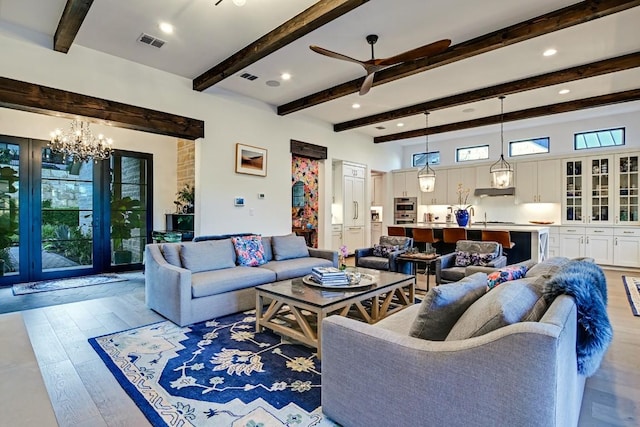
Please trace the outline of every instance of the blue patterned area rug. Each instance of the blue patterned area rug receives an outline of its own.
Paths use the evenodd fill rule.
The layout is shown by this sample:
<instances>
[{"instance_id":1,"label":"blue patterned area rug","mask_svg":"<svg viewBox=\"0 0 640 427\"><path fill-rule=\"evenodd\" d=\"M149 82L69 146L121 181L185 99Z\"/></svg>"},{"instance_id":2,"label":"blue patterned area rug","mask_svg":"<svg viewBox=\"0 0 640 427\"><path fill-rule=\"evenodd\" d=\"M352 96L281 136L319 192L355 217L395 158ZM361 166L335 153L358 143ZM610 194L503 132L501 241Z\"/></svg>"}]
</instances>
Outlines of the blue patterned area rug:
<instances>
[{"instance_id":1,"label":"blue patterned area rug","mask_svg":"<svg viewBox=\"0 0 640 427\"><path fill-rule=\"evenodd\" d=\"M627 296L634 316L640 316L640 278L627 276L622 276L624 285L625 285Z\"/></svg>"},{"instance_id":2,"label":"blue patterned area rug","mask_svg":"<svg viewBox=\"0 0 640 427\"><path fill-rule=\"evenodd\" d=\"M255 333L255 310L216 319L181 328L169 321L165 321L125 331L90 339L90 343L125 390L154 426L225 426L260 427L283 426L337 426L322 415L320 404L320 362L310 348L284 341L281 337L268 331Z\"/></svg>"},{"instance_id":3,"label":"blue patterned area rug","mask_svg":"<svg viewBox=\"0 0 640 427\"><path fill-rule=\"evenodd\" d=\"M12 286L13 295L22 295L43 292L54 291L103 284L113 282L127 281L127 279L116 274L101 274L97 275L49 280L16 284Z\"/></svg>"}]
</instances>

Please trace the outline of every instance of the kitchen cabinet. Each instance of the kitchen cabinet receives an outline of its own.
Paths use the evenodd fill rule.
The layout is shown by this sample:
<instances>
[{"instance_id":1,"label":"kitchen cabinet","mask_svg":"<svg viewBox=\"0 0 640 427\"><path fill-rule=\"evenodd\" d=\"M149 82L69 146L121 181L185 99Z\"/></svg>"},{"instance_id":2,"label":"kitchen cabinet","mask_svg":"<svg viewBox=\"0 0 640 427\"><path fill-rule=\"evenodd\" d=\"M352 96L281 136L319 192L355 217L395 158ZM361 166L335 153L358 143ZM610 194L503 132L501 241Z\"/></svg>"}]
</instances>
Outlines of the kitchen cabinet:
<instances>
[{"instance_id":1,"label":"kitchen cabinet","mask_svg":"<svg viewBox=\"0 0 640 427\"><path fill-rule=\"evenodd\" d=\"M405 171L393 171L393 179L394 197L419 197L421 192L419 188L418 177L417 178L418 171L416 168L415 170Z\"/></svg>"},{"instance_id":2,"label":"kitchen cabinet","mask_svg":"<svg viewBox=\"0 0 640 427\"><path fill-rule=\"evenodd\" d=\"M447 184L448 178L447 169L440 169L435 171L436 175L436 179L435 188L433 192L420 192L421 194L420 204L427 205L443 205L447 204L448 200L447 193L448 195L448 189Z\"/></svg>"},{"instance_id":3,"label":"kitchen cabinet","mask_svg":"<svg viewBox=\"0 0 640 427\"><path fill-rule=\"evenodd\" d=\"M561 226L559 230L560 256L571 258L584 257L590 257L594 259L596 263L607 265L615 265L613 250L614 246L613 227L591 227L569 226Z\"/></svg>"},{"instance_id":4,"label":"kitchen cabinet","mask_svg":"<svg viewBox=\"0 0 640 427\"><path fill-rule=\"evenodd\" d=\"M446 204L451 205L456 205L465 204L463 195L462 203L459 203L458 196L458 192L457 194L459 184L461 184L464 191L469 190L469 195L466 202L467 205L474 203L474 191L476 187L476 167L458 167L458 168L447 169L447 191L446 196L447 200Z\"/></svg>"},{"instance_id":5,"label":"kitchen cabinet","mask_svg":"<svg viewBox=\"0 0 640 427\"><path fill-rule=\"evenodd\" d=\"M556 184L560 181L561 171L561 167L560 160L556 159L548 160L524 162L519 162L515 165L516 173L516 197L520 203L561 203L561 194L560 187Z\"/></svg>"},{"instance_id":6,"label":"kitchen cabinet","mask_svg":"<svg viewBox=\"0 0 640 427\"><path fill-rule=\"evenodd\" d=\"M343 223L348 226L365 226L365 215L364 184L364 179L345 176L343 183L344 198L343 200L344 214Z\"/></svg>"},{"instance_id":7,"label":"kitchen cabinet","mask_svg":"<svg viewBox=\"0 0 640 427\"><path fill-rule=\"evenodd\" d=\"M378 244L382 235L382 223L380 222L372 222L371 225L371 245L369 246L373 246L374 244Z\"/></svg>"},{"instance_id":8,"label":"kitchen cabinet","mask_svg":"<svg viewBox=\"0 0 640 427\"><path fill-rule=\"evenodd\" d=\"M354 254L356 249L360 249L366 247L364 239L364 227L357 227L343 226L343 244L346 245L349 254Z\"/></svg>"},{"instance_id":9,"label":"kitchen cabinet","mask_svg":"<svg viewBox=\"0 0 640 427\"><path fill-rule=\"evenodd\" d=\"M614 265L618 266L633 267L640 267L640 231L636 228L614 228L614 242L613 251Z\"/></svg>"},{"instance_id":10,"label":"kitchen cabinet","mask_svg":"<svg viewBox=\"0 0 640 427\"><path fill-rule=\"evenodd\" d=\"M331 249L337 251L339 251L340 246L342 246L343 242L343 228L342 224L333 224L332 226L331 239Z\"/></svg>"},{"instance_id":11,"label":"kitchen cabinet","mask_svg":"<svg viewBox=\"0 0 640 427\"><path fill-rule=\"evenodd\" d=\"M370 193L371 201L371 206L380 206L384 205L383 194L383 176L379 174L371 175L371 195Z\"/></svg>"},{"instance_id":12,"label":"kitchen cabinet","mask_svg":"<svg viewBox=\"0 0 640 427\"><path fill-rule=\"evenodd\" d=\"M559 232L557 227L550 227L549 230L548 237L549 257L553 257L560 256L560 244L559 239L560 237Z\"/></svg>"},{"instance_id":13,"label":"kitchen cabinet","mask_svg":"<svg viewBox=\"0 0 640 427\"><path fill-rule=\"evenodd\" d=\"M564 224L578 223L603 224L612 224L614 215L613 198L609 192L613 190L614 180L613 156L592 156L594 157L574 158L563 160L563 189L562 212Z\"/></svg>"},{"instance_id":14,"label":"kitchen cabinet","mask_svg":"<svg viewBox=\"0 0 640 427\"><path fill-rule=\"evenodd\" d=\"M639 155L635 153L629 154L619 154L615 156L615 182L614 193L615 214L614 223L624 225L640 225L639 204Z\"/></svg>"}]
</instances>

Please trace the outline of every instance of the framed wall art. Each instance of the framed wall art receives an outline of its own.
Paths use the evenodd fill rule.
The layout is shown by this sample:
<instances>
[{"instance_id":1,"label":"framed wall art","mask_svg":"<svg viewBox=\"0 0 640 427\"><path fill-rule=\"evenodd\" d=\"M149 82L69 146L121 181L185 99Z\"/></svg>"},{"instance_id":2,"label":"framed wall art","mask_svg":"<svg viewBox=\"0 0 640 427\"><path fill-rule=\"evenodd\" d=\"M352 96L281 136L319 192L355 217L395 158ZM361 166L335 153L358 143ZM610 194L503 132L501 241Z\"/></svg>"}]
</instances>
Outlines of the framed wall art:
<instances>
[{"instance_id":1,"label":"framed wall art","mask_svg":"<svg viewBox=\"0 0 640 427\"><path fill-rule=\"evenodd\" d=\"M262 148L247 145L238 143L236 145L236 167L235 169L236 173L248 174L262 176L266 176L267 168L267 150Z\"/></svg>"}]
</instances>

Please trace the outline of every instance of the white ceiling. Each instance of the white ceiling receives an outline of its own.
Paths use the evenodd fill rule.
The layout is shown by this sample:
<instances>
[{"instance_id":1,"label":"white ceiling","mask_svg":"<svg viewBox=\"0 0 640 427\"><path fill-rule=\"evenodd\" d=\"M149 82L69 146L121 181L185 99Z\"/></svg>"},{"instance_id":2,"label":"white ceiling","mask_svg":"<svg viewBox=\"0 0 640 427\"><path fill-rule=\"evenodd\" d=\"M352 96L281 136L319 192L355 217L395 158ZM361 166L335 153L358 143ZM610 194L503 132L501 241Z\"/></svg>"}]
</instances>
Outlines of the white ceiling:
<instances>
[{"instance_id":1,"label":"white ceiling","mask_svg":"<svg viewBox=\"0 0 640 427\"><path fill-rule=\"evenodd\" d=\"M386 57L444 38L449 38L455 44L575 3L575 0L539 0L533 1L491 0L378 0L371 1L305 36L210 88L205 93L221 89L250 97L277 106L362 76L363 69L355 64L318 55L307 47L313 44L360 59L369 59L371 53L364 36L374 33L381 37L375 47L377 58ZM76 38L74 43L192 79L196 77L315 3L311 0L246 0L246 6L238 7L228 0L215 7L216 0L95 0ZM640 6L632 9L477 56L373 88L366 96L352 94L293 114L303 114L332 123L338 123L450 95L604 59L640 50ZM640 87L640 68L511 95L505 101L505 112L577 99ZM3 31L52 38L65 5L66 0L0 0L0 27ZM496 99L435 111L430 116L430 127L498 114L501 103ZM372 125L349 131L377 136L424 127L424 116L419 115L401 120L405 125L398 129L396 121ZM167 41L161 49L138 43L137 38L144 32ZM171 35L162 34L157 25L164 21L172 23L176 31ZM542 52L551 46L559 51L554 57L543 57ZM239 78L243 71L260 77L253 81ZM281 72L291 73L291 81L281 81ZM280 81L279 87L265 85L268 80ZM568 95L558 95L559 88L571 89ZM354 101L362 105L358 111L350 108ZM374 129L382 124L387 130Z\"/></svg>"}]
</instances>

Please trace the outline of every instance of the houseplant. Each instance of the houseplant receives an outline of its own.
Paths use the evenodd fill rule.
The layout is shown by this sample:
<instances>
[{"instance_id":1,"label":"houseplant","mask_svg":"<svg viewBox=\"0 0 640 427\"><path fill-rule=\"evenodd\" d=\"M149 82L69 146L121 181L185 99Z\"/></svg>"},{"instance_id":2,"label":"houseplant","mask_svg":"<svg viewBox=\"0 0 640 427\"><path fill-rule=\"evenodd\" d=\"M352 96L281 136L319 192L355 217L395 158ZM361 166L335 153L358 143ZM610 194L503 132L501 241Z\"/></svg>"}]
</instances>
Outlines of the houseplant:
<instances>
[{"instance_id":1,"label":"houseplant","mask_svg":"<svg viewBox=\"0 0 640 427\"><path fill-rule=\"evenodd\" d=\"M13 264L9 252L11 246L18 233L18 211L15 199L9 195L17 192L17 188L14 184L17 182L18 178L17 172L11 167L6 166L0 168L0 183L2 183L0 193L0 276L4 275L4 271L13 271Z\"/></svg>"},{"instance_id":2,"label":"houseplant","mask_svg":"<svg viewBox=\"0 0 640 427\"><path fill-rule=\"evenodd\" d=\"M177 197L175 202L177 209L177 213L194 213L195 193L195 186L191 186L191 185L187 183L176 193Z\"/></svg>"},{"instance_id":3,"label":"houseplant","mask_svg":"<svg viewBox=\"0 0 640 427\"><path fill-rule=\"evenodd\" d=\"M142 208L140 200L134 199L129 196L121 198L114 198L112 195L111 208L111 238L113 242L113 258L115 264L122 264L131 263L132 257L132 251L124 248L124 241L132 238L132 230L138 228L142 228L143 222L141 207Z\"/></svg>"},{"instance_id":4,"label":"houseplant","mask_svg":"<svg viewBox=\"0 0 640 427\"><path fill-rule=\"evenodd\" d=\"M458 203L457 206L451 207L454 209L454 213L457 222L460 227L465 227L469 220L469 213L468 209L473 205L467 203L468 198L470 193L470 188L464 189L462 184L459 182L457 189L457 199Z\"/></svg>"}]
</instances>

